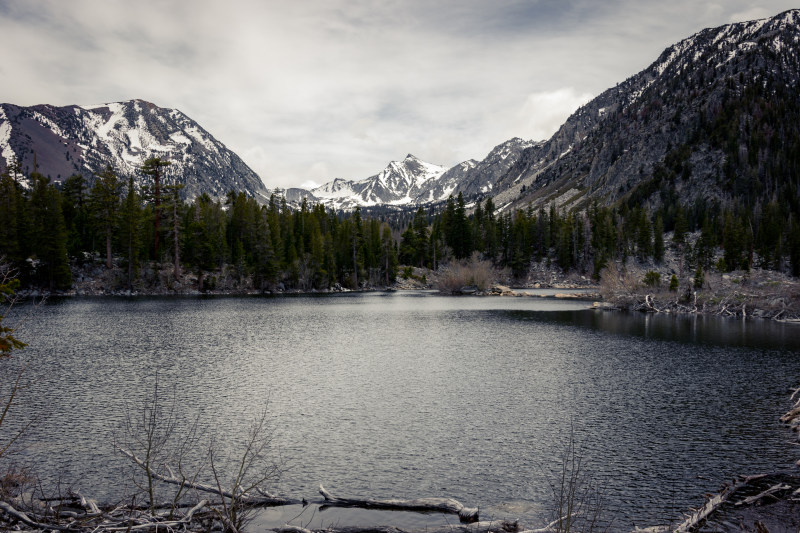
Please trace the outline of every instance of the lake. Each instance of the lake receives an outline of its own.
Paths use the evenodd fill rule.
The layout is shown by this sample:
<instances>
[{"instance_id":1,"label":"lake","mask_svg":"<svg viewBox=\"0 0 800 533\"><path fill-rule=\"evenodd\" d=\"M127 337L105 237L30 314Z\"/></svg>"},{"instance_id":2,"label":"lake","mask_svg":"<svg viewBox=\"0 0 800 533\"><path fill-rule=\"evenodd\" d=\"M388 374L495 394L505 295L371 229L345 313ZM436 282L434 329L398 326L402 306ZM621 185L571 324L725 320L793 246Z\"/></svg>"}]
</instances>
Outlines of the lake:
<instances>
[{"instance_id":1,"label":"lake","mask_svg":"<svg viewBox=\"0 0 800 533\"><path fill-rule=\"evenodd\" d=\"M176 398L175 413L182 433L198 418L201 450L213 433L219 456L238 449L250 422L267 404L275 432L272 447L286 469L273 491L295 498L316 499L320 482L337 496L385 498L452 497L469 506L480 506L482 518L518 518L529 527L541 527L548 521L553 473L571 439L620 530L668 523L734 476L787 468L800 457L791 432L777 421L789 406L789 389L800 382L800 325L709 317L630 314L588 309L591 302L532 297L450 297L424 291L269 297L106 298L53 300L37 309L18 332L30 346L2 365L4 388L23 364L26 383L12 421L40 416L13 459L34 464L47 483L69 484L102 501L115 501L132 491L128 463L113 447L113 437L122 438L124 423L152 393L157 374L162 399ZM453 521L453 517L370 511L302 509L295 507L261 512L255 523L261 528L289 521L306 526L390 524L413 528Z\"/></svg>"}]
</instances>

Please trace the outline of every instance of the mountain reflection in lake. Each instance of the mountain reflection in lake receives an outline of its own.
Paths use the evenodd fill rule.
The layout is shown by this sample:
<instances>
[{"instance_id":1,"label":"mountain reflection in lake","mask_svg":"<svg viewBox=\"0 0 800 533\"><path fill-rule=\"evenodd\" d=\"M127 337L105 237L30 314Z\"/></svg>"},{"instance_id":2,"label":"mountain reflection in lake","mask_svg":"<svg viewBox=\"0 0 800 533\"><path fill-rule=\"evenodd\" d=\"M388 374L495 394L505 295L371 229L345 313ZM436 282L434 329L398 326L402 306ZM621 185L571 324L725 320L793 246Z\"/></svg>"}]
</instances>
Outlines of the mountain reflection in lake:
<instances>
[{"instance_id":1,"label":"mountain reflection in lake","mask_svg":"<svg viewBox=\"0 0 800 533\"><path fill-rule=\"evenodd\" d=\"M31 462L51 480L61 479L102 500L111 501L130 490L127 463L113 450L112 437L124 418L125 409L151 394L155 373L164 389L175 386L181 418L201 417L203 431L217 434L219 446L233 448L267 399L277 427L275 444L290 467L275 490L289 496L314 499L319 482L338 495L374 498L448 496L481 508L482 518L519 518L531 528L544 525L551 496L547 479L572 434L620 529L668 522L735 475L759 473L786 467L799 457L788 430L776 421L788 406L788 390L800 378L800 326L700 317L633 315L585 309L590 302L519 297L444 297L424 291L289 297L86 299L56 300L40 308L19 333L30 345L4 366L4 384L20 364L31 384L23 391L15 417L42 415L16 459ZM339 515L320 512L311 526L362 520L411 527L446 519L404 513L381 520L371 513ZM281 523L292 518L295 509L264 512L260 524ZM310 517L304 514L296 523L306 525Z\"/></svg>"}]
</instances>

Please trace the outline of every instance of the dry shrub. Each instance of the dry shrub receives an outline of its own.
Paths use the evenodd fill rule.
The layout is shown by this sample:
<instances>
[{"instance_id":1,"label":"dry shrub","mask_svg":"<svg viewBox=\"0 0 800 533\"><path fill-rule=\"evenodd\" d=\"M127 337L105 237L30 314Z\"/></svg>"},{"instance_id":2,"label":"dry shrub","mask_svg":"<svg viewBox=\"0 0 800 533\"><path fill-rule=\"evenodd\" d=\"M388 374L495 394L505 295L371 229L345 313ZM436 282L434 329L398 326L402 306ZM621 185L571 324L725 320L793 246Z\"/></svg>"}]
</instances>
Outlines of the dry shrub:
<instances>
[{"instance_id":1,"label":"dry shrub","mask_svg":"<svg viewBox=\"0 0 800 533\"><path fill-rule=\"evenodd\" d=\"M611 262L600 272L600 291L605 301L622 304L632 303L641 286L640 277L630 269L624 267L620 270L616 263Z\"/></svg>"},{"instance_id":2,"label":"dry shrub","mask_svg":"<svg viewBox=\"0 0 800 533\"><path fill-rule=\"evenodd\" d=\"M436 288L444 292L452 292L471 285L477 286L478 290L483 291L490 287L495 281L504 277L505 272L494 267L491 261L482 259L476 251L469 259L450 263L440 268Z\"/></svg>"},{"instance_id":3,"label":"dry shrub","mask_svg":"<svg viewBox=\"0 0 800 533\"><path fill-rule=\"evenodd\" d=\"M29 469L11 466L6 470L4 474L0 475L0 500L4 501L16 497L25 490L37 481Z\"/></svg>"}]
</instances>

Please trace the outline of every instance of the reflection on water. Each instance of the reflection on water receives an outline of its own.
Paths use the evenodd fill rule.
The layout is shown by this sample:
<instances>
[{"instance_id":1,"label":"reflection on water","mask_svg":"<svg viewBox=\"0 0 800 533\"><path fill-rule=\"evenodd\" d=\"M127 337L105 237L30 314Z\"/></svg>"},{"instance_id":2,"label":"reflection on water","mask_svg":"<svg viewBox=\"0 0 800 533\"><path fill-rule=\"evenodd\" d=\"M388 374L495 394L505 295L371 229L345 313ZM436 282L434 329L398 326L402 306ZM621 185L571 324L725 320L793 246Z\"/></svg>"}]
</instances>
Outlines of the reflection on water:
<instances>
[{"instance_id":1,"label":"reflection on water","mask_svg":"<svg viewBox=\"0 0 800 533\"><path fill-rule=\"evenodd\" d=\"M683 343L716 345L721 346L800 351L800 324L784 323L766 320L744 320L702 315L681 315L638 313L625 313L595 310L595 312L575 311L565 311L547 312L509 311L509 316L522 320L526 319L567 324L620 335L629 335L657 340L665 340Z\"/></svg>"},{"instance_id":2,"label":"reflection on water","mask_svg":"<svg viewBox=\"0 0 800 533\"><path fill-rule=\"evenodd\" d=\"M182 419L201 418L201 431L215 434L223 451L235 451L248 423L268 399L277 430L275 443L290 467L275 490L294 497L314 498L319 482L341 496L389 498L449 496L480 507L485 518L519 518L532 528L544 524L551 499L548 477L572 434L621 529L667 522L735 475L768 471L794 463L799 454L776 419L788 405L788 390L800 377L800 337L797 326L765 322L616 313L585 309L588 302L534 298L445 297L423 291L263 298L78 299L53 302L40 309L20 334L31 345L2 369L5 384L17 365L27 364L28 386L15 415L48 414L28 436L27 447L19 456L103 499L113 500L130 490L127 466L110 445L128 407L149 394L156 372L165 388L174 385ZM320 524L375 523L379 518L352 511L312 512ZM393 514L379 522L414 527L453 517ZM267 525L292 519L293 508L265 513L258 523ZM309 523L308 510L294 523Z\"/></svg>"}]
</instances>

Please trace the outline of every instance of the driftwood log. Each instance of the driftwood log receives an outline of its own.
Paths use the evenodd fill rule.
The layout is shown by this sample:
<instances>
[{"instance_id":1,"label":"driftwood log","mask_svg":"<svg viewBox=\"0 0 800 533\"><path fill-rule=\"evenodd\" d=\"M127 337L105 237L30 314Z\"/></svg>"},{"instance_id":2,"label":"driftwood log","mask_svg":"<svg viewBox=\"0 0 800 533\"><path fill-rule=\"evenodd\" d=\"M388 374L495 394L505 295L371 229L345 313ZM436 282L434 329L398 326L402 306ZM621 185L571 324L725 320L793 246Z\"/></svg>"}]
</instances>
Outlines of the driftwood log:
<instances>
[{"instance_id":1,"label":"driftwood log","mask_svg":"<svg viewBox=\"0 0 800 533\"><path fill-rule=\"evenodd\" d=\"M26 513L18 510L7 502L0 501L0 511L11 519L12 524L16 522L35 530L73 532L78 533L87 531L96 532L141 531L159 530L163 531L180 530L189 530L196 514L209 504L208 500L202 500L191 508L187 513L182 516L171 519L139 512L123 506L104 512L91 503L87 502L83 513L75 513L75 517L65 524L53 523L53 517L34 519Z\"/></svg>"},{"instance_id":2,"label":"driftwood log","mask_svg":"<svg viewBox=\"0 0 800 533\"><path fill-rule=\"evenodd\" d=\"M478 508L468 508L455 499L433 497L408 500L392 499L383 500L369 499L337 498L330 494L321 484L318 492L324 497L324 506L354 507L393 510L402 510L420 512L438 512L458 515L462 522L477 522L479 512Z\"/></svg>"},{"instance_id":3,"label":"driftwood log","mask_svg":"<svg viewBox=\"0 0 800 533\"><path fill-rule=\"evenodd\" d=\"M709 499L704 506L692 513L680 524L674 529L674 533L686 533L696 530L711 514L722 506L738 489L759 478L765 477L765 475L760 475L756 476L752 476L725 486L720 492Z\"/></svg>"},{"instance_id":4,"label":"driftwood log","mask_svg":"<svg viewBox=\"0 0 800 533\"><path fill-rule=\"evenodd\" d=\"M708 521L713 521L747 507L770 504L791 499L792 491L800 490L800 477L794 472L785 471L768 474L763 474L740 478L729 484L725 485L719 493L709 498L704 506L687 516L683 522L673 529L669 529L670 533L686 533L696 531Z\"/></svg>"},{"instance_id":5,"label":"driftwood log","mask_svg":"<svg viewBox=\"0 0 800 533\"><path fill-rule=\"evenodd\" d=\"M539 529L524 529L518 521L496 520L494 521L481 521L465 524L456 524L433 527L427 527L422 530L406 530L390 526L357 527L328 528L316 530L311 530L296 526L286 526L274 529L275 533L546 533L555 531L557 524L562 520L557 520Z\"/></svg>"},{"instance_id":6,"label":"driftwood log","mask_svg":"<svg viewBox=\"0 0 800 533\"><path fill-rule=\"evenodd\" d=\"M483 522L474 522L469 524L447 525L426 528L422 530L407 530L390 526L346 527L311 530L296 526L286 526L273 530L279 533L524 533L518 522L498 521L485 521Z\"/></svg>"}]
</instances>

